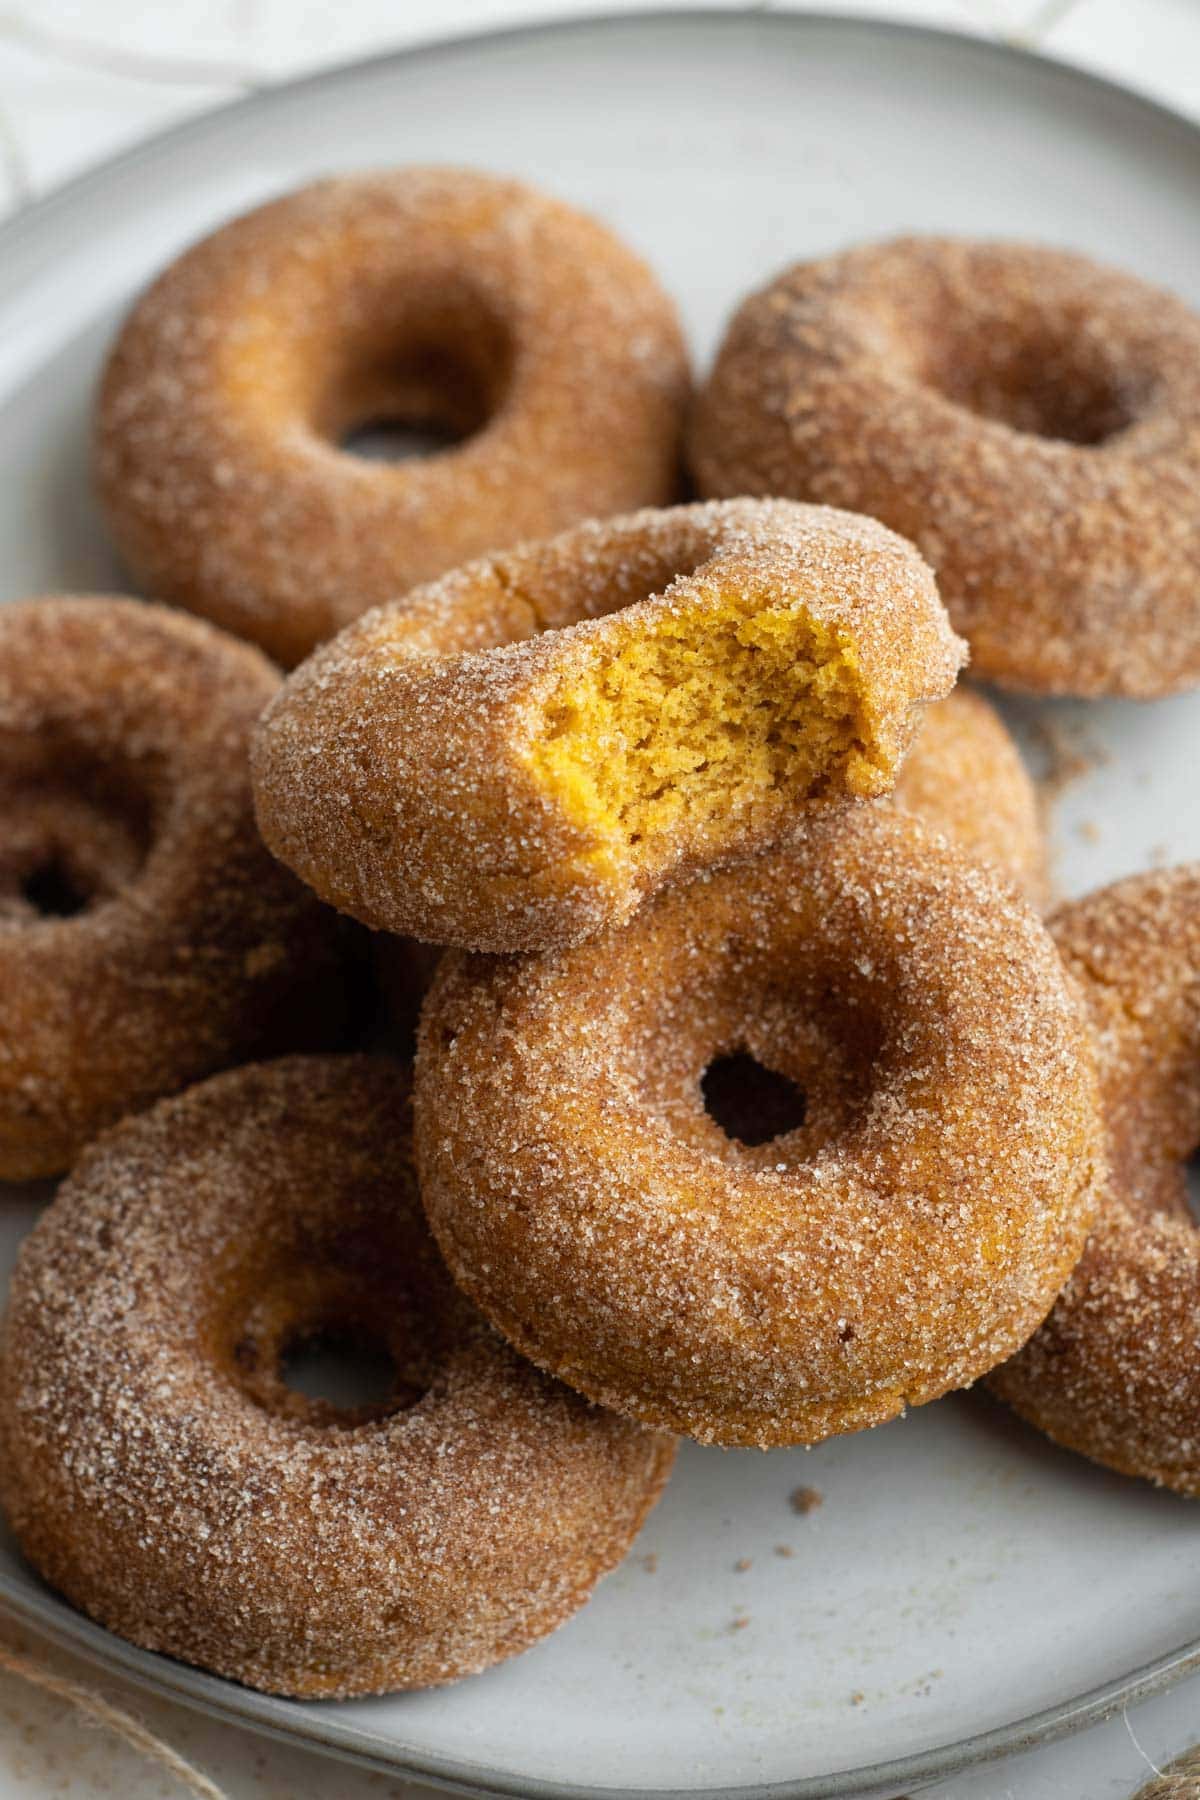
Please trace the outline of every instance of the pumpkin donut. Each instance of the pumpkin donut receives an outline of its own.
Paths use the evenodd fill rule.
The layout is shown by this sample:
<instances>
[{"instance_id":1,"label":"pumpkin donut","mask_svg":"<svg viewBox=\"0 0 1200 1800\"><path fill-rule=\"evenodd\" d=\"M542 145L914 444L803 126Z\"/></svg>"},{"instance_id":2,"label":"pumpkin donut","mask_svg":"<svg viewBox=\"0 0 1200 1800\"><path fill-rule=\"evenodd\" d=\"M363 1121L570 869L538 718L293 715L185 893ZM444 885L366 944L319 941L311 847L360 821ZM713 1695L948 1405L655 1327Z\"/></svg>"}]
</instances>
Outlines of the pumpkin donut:
<instances>
[{"instance_id":1,"label":"pumpkin donut","mask_svg":"<svg viewBox=\"0 0 1200 1800\"><path fill-rule=\"evenodd\" d=\"M259 652L198 621L134 600L53 597L0 607L0 1180L60 1174L87 1140L121 1116L207 1073L265 1050L320 1043L336 1034L341 1006L336 921L269 855L257 835L249 787L248 750L251 727L280 678Z\"/></svg>"},{"instance_id":2,"label":"pumpkin donut","mask_svg":"<svg viewBox=\"0 0 1200 1800\"><path fill-rule=\"evenodd\" d=\"M962 687L926 708L890 801L948 839L971 860L985 863L1002 873L1035 905L1044 901L1048 885L1045 844L1036 789L1017 748L996 710L979 694ZM386 1020L389 1044L406 1055L414 1045L420 1010L442 953L434 946L381 932L374 937L374 978Z\"/></svg>"},{"instance_id":3,"label":"pumpkin donut","mask_svg":"<svg viewBox=\"0 0 1200 1800\"><path fill-rule=\"evenodd\" d=\"M1007 876L1031 903L1041 906L1049 890L1045 839L1037 790L1014 741L994 707L979 693L961 686L944 699L926 707L913 746L900 771L892 799L896 806L919 817L929 828L942 834L972 861L983 863Z\"/></svg>"},{"instance_id":4,"label":"pumpkin donut","mask_svg":"<svg viewBox=\"0 0 1200 1800\"><path fill-rule=\"evenodd\" d=\"M535 959L444 958L422 1014L416 1100L419 1164L425 1209L454 1277L518 1349L592 1398L643 1420L722 1444L803 1444L874 1424L976 1379L1023 1343L1044 1317L1083 1246L1101 1173L1100 1125L1084 1021L1045 929L1009 889L891 807L827 811L788 852L729 869L667 894L624 927L578 949ZM750 1058L803 1093L803 1119L751 1143L729 1136L705 1109L705 1084L733 1058Z\"/></svg>"},{"instance_id":5,"label":"pumpkin donut","mask_svg":"<svg viewBox=\"0 0 1200 1800\"><path fill-rule=\"evenodd\" d=\"M1063 958L1086 996L1099 1048L1099 1075L1111 1170L1084 1254L1044 1326L1020 1354L990 1378L996 1392L1056 1441L1101 1463L1200 1497L1200 1243L1187 1200L1185 1166L1200 1141L1200 863L1125 880L1059 910L1051 925Z\"/></svg>"},{"instance_id":6,"label":"pumpkin donut","mask_svg":"<svg viewBox=\"0 0 1200 1800\"><path fill-rule=\"evenodd\" d=\"M743 303L730 326L692 421L689 457L702 494L776 494L858 509L912 538L933 566L953 623L970 642L973 673L1013 688L1059 694L1155 697L1200 683L1200 504L1200 316L1171 294L1076 254L1037 246L915 237L862 247L788 270Z\"/></svg>"},{"instance_id":7,"label":"pumpkin donut","mask_svg":"<svg viewBox=\"0 0 1200 1800\"><path fill-rule=\"evenodd\" d=\"M295 673L264 717L253 754L259 824L271 849L325 898L368 925L438 943L501 952L562 948L623 920L665 883L785 838L813 798L870 797L890 790L919 719L919 703L948 692L963 656L926 567L909 545L871 520L787 502L742 501L651 511L584 526L547 543L486 559L356 623Z\"/></svg>"},{"instance_id":8,"label":"pumpkin donut","mask_svg":"<svg viewBox=\"0 0 1200 1800\"><path fill-rule=\"evenodd\" d=\"M0 1495L22 1550L46 1580L91 1617L133 1642L272 1693L342 1697L447 1682L521 1651L569 1617L625 1551L667 1478L673 1442L593 1407L517 1358L453 1288L425 1227L412 1175L409 1074L403 1064L357 1058L293 1058L225 1073L121 1125L90 1149L23 1246L14 1277L0 1360ZM290 1352L323 1337L387 1348L396 1369L391 1393L377 1403L345 1409L291 1390L283 1377Z\"/></svg>"},{"instance_id":9,"label":"pumpkin donut","mask_svg":"<svg viewBox=\"0 0 1200 1800\"><path fill-rule=\"evenodd\" d=\"M675 310L646 265L600 223L519 183L468 170L413 168L324 181L254 210L202 240L166 270L136 306L119 336L103 381L95 430L100 496L121 555L150 593L197 611L291 665L362 611L500 545L556 532L583 518L675 499L689 365ZM387 421L445 431L452 446L420 460L384 464L346 448L355 430Z\"/></svg>"}]
</instances>

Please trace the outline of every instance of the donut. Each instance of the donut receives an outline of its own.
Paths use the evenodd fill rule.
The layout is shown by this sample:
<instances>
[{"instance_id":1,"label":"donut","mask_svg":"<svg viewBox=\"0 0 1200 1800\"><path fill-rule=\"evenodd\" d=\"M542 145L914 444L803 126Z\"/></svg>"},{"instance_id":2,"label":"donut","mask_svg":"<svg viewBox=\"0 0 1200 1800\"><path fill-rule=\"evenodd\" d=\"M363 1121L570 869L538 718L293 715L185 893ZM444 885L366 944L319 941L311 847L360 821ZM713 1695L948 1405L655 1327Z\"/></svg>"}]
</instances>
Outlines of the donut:
<instances>
[{"instance_id":1,"label":"donut","mask_svg":"<svg viewBox=\"0 0 1200 1800\"><path fill-rule=\"evenodd\" d=\"M498 953L562 948L621 922L664 883L781 840L815 799L866 798L890 790L917 723L920 703L947 693L963 657L926 566L908 544L871 520L785 502L742 501L651 511L580 527L544 544L485 559L355 623L295 672L265 715L252 758L260 829L273 852L331 903L368 925L432 942Z\"/></svg>"},{"instance_id":2,"label":"donut","mask_svg":"<svg viewBox=\"0 0 1200 1800\"><path fill-rule=\"evenodd\" d=\"M254 822L248 767L250 729L280 678L258 651L182 614L128 599L57 597L0 606L0 1181L60 1174L89 1139L122 1116L204 1075L259 1053L331 1042L341 1007L337 922L263 847Z\"/></svg>"},{"instance_id":3,"label":"donut","mask_svg":"<svg viewBox=\"0 0 1200 1800\"><path fill-rule=\"evenodd\" d=\"M0 1355L0 1496L23 1552L40 1574L82 1611L130 1641L274 1694L340 1697L445 1683L521 1651L569 1617L625 1551L668 1476L674 1441L593 1407L518 1358L454 1289L430 1239L414 1187L409 1070L380 1058L298 1057L224 1073L119 1126L90 1148L22 1248L13 1282ZM386 1350L394 1367L386 1397L349 1408L294 1392L284 1377L296 1348L324 1340Z\"/></svg>"},{"instance_id":4,"label":"donut","mask_svg":"<svg viewBox=\"0 0 1200 1800\"><path fill-rule=\"evenodd\" d=\"M921 819L930 828L946 837L971 860L981 862L1006 875L1033 904L1041 906L1049 891L1045 836L1037 790L1016 745L995 708L976 691L962 686L926 709L911 750L900 770L891 802Z\"/></svg>"},{"instance_id":5,"label":"donut","mask_svg":"<svg viewBox=\"0 0 1200 1800\"><path fill-rule=\"evenodd\" d=\"M930 829L948 838L972 860L986 863L1007 876L1033 904L1042 904L1048 889L1045 843L1036 789L1015 744L994 707L975 691L960 687L925 710L912 747L900 771L890 803L919 817ZM407 1055L414 1049L420 1011L441 954L435 946L381 932L374 937L374 978L390 1046Z\"/></svg>"},{"instance_id":6,"label":"donut","mask_svg":"<svg viewBox=\"0 0 1200 1800\"><path fill-rule=\"evenodd\" d=\"M585 946L534 959L445 956L422 1014L416 1093L418 1163L426 1212L454 1278L517 1349L597 1402L709 1443L769 1446L810 1442L875 1424L972 1381L1021 1346L1043 1319L1082 1248L1101 1177L1101 1134L1089 1040L1046 929L1011 889L893 807L825 811L795 845L666 893L627 924ZM724 1130L705 1103L708 1085L738 1060L791 1087L796 1113L766 1133Z\"/></svg>"},{"instance_id":7,"label":"donut","mask_svg":"<svg viewBox=\"0 0 1200 1800\"><path fill-rule=\"evenodd\" d=\"M1012 688L1044 693L1154 697L1200 683L1200 608L1194 576L1200 558L1200 317L1175 296L1076 254L1037 246L912 237L858 248L789 269L740 306L690 422L690 463L702 495L777 494L861 510L912 538L933 566L953 623L970 642L973 673Z\"/></svg>"},{"instance_id":8,"label":"donut","mask_svg":"<svg viewBox=\"0 0 1200 1800\"><path fill-rule=\"evenodd\" d=\"M1197 1366L1200 1245L1187 1197L1186 1166L1200 1142L1200 863L1136 876L1061 908L1051 925L1063 959L1086 997L1099 1049L1099 1081L1110 1168L1086 1251L1045 1324L1019 1355L992 1374L993 1391L1057 1442L1113 1469L1200 1497L1200 1373Z\"/></svg>"},{"instance_id":9,"label":"donut","mask_svg":"<svg viewBox=\"0 0 1200 1800\"><path fill-rule=\"evenodd\" d=\"M149 593L200 613L291 665L359 613L498 546L554 533L584 518L675 499L689 362L674 308L643 261L597 221L520 183L462 169L412 168L317 182L225 225L174 262L135 306L110 355L98 402L95 458L99 494L120 555ZM353 452L354 433L387 422L439 433L446 446L419 460L381 462Z\"/></svg>"}]
</instances>

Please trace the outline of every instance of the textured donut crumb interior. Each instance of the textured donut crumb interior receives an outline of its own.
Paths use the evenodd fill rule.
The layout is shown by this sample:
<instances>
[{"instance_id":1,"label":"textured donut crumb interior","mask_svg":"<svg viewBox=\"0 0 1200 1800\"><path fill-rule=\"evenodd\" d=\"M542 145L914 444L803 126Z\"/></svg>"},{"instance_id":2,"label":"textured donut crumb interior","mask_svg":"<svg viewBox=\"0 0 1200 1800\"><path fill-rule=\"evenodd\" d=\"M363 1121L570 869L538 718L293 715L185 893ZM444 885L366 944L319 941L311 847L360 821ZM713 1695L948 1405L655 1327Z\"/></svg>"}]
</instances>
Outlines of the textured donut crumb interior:
<instances>
[{"instance_id":1,"label":"textured donut crumb interior","mask_svg":"<svg viewBox=\"0 0 1200 1800\"><path fill-rule=\"evenodd\" d=\"M893 771L866 729L863 683L849 635L815 619L801 603L760 606L752 595L731 593L716 607L674 609L605 653L548 703L533 758L539 777L574 821L604 835L636 845L685 824L703 825L762 803L783 805L832 787L868 794L886 789Z\"/></svg>"}]
</instances>

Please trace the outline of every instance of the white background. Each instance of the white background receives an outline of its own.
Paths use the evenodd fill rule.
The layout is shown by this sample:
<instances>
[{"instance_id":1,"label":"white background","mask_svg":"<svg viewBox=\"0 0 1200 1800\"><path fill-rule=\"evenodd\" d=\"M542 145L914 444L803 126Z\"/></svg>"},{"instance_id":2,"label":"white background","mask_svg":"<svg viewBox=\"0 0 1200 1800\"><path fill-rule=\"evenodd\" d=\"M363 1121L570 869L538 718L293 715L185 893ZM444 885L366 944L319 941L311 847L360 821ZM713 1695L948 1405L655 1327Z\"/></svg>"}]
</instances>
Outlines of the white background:
<instances>
[{"instance_id":1,"label":"white background","mask_svg":"<svg viewBox=\"0 0 1200 1800\"><path fill-rule=\"evenodd\" d=\"M100 0L31 0L27 6L0 6L0 210L10 210L89 164L182 116L303 70L424 38L536 17L638 9L626 0L416 0ZM862 10L1014 38L1110 74L1200 117L1200 0L873 0L823 0L823 10ZM1160 1766L1200 1739L1200 1682L1193 1682L1079 1738L927 1790L939 1800L1125 1800ZM20 1637L0 1624L0 1639L103 1691L191 1759L234 1800L365 1800L368 1795L417 1800L428 1791L289 1750L152 1699ZM42 1697L12 1677L0 1675L0 1800L115 1794L133 1800L175 1796L184 1790L96 1727L76 1720L61 1700ZM1189 1799L1200 1800L1200 1777Z\"/></svg>"}]
</instances>

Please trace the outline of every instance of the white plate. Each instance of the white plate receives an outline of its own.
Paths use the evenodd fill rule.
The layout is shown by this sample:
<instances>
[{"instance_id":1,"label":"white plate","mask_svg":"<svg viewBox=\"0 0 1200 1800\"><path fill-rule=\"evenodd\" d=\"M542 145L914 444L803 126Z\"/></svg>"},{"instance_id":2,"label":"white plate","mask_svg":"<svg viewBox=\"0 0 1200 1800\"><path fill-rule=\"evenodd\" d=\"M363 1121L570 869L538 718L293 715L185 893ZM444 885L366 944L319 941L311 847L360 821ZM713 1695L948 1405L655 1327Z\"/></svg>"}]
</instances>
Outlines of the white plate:
<instances>
[{"instance_id":1,"label":"white plate","mask_svg":"<svg viewBox=\"0 0 1200 1800\"><path fill-rule=\"evenodd\" d=\"M1100 81L978 41L839 18L691 14L575 24L496 36L375 61L264 95L186 126L77 182L0 231L0 595L119 585L87 496L86 441L90 388L118 306L178 248L231 211L329 169L441 159L513 171L599 211L644 250L682 303L702 360L737 296L790 259L899 229L1005 234L1075 245L1170 285L1200 304L1200 133L1184 122ZM782 1796L898 1791L932 1775L1069 1728L1200 1663L1200 1509L1056 1451L983 1397L958 1397L873 1433L797 1454L685 1450L669 1491L632 1556L576 1620L525 1658L446 1691L361 1703L302 1705L271 1701L123 1646L50 1596L0 1541L0 1598L35 1626L198 1705L384 1766L494 1794ZM1060 807L1063 886L1077 892L1157 859L1200 855L1195 779L1200 743L1200 701L1055 708L1054 719L1107 753ZM7 1258L34 1210L14 1195L2 1213ZM821 1489L825 1504L802 1518L788 1504L798 1483Z\"/></svg>"}]
</instances>

